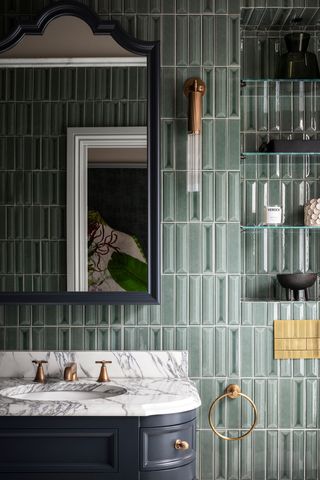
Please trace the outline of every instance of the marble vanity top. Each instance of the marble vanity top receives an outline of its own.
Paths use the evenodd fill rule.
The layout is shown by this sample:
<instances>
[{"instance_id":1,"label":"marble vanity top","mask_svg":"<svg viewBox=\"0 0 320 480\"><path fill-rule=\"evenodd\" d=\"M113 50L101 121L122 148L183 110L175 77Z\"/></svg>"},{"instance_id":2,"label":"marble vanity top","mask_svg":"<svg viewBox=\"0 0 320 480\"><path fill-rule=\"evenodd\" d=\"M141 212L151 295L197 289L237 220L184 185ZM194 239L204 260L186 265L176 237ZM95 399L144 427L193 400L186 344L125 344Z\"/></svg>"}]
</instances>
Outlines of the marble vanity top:
<instances>
[{"instance_id":1,"label":"marble vanity top","mask_svg":"<svg viewBox=\"0 0 320 480\"><path fill-rule=\"evenodd\" d=\"M0 352L0 412L0 416L144 416L177 413L195 409L200 406L201 402L196 387L187 375L187 352L120 352ZM96 392L98 397L80 400L29 400L22 398L15 398L17 395L40 391L58 391L71 391ZM33 359L48 359L47 382L43 385L33 382L34 372ZM109 370L111 382L99 384L95 381L99 372L99 365L95 365L95 360L112 360ZM64 365L70 361L75 361L78 366L79 382L62 382ZM111 387L116 392L116 396L107 396Z\"/></svg>"}]
</instances>

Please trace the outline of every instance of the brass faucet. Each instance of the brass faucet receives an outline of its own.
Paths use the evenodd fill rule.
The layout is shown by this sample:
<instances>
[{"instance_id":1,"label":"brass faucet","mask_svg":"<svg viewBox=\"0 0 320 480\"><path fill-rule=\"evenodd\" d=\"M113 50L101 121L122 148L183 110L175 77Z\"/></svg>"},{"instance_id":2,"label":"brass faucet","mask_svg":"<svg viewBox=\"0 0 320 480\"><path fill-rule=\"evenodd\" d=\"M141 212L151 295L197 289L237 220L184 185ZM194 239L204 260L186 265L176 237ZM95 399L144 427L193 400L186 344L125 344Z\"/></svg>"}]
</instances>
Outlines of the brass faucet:
<instances>
[{"instance_id":1,"label":"brass faucet","mask_svg":"<svg viewBox=\"0 0 320 480\"><path fill-rule=\"evenodd\" d=\"M107 370L106 364L110 364L113 362L111 361L101 360L103 361L98 361L94 362L97 364L101 364L101 367L99 377L97 380L97 382L109 382L110 380Z\"/></svg>"},{"instance_id":2,"label":"brass faucet","mask_svg":"<svg viewBox=\"0 0 320 480\"><path fill-rule=\"evenodd\" d=\"M77 371L77 365L75 362L71 362L67 364L64 370L64 380L67 381L76 381L78 380Z\"/></svg>"},{"instance_id":3,"label":"brass faucet","mask_svg":"<svg viewBox=\"0 0 320 480\"><path fill-rule=\"evenodd\" d=\"M31 362L37 365L37 369L36 374L34 380L34 382L41 383L45 383L45 379L46 381L44 370L42 365L44 364L42 363L48 363L47 361L43 360L34 360Z\"/></svg>"}]
</instances>

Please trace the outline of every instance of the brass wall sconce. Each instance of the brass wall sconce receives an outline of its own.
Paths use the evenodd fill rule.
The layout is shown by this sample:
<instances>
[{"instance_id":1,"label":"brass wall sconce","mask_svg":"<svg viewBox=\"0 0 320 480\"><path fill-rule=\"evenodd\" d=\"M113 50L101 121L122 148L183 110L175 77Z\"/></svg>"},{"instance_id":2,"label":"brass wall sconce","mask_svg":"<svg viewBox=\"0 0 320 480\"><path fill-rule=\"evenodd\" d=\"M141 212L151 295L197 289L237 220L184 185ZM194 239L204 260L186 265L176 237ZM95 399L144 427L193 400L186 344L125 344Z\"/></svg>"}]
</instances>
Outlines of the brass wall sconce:
<instances>
[{"instance_id":1,"label":"brass wall sconce","mask_svg":"<svg viewBox=\"0 0 320 480\"><path fill-rule=\"evenodd\" d=\"M187 192L195 192L200 191L201 179L201 132L202 102L202 98L205 93L206 87L205 83L199 78L193 77L186 80L184 84L184 93L188 99L188 133L187 156Z\"/></svg>"}]
</instances>

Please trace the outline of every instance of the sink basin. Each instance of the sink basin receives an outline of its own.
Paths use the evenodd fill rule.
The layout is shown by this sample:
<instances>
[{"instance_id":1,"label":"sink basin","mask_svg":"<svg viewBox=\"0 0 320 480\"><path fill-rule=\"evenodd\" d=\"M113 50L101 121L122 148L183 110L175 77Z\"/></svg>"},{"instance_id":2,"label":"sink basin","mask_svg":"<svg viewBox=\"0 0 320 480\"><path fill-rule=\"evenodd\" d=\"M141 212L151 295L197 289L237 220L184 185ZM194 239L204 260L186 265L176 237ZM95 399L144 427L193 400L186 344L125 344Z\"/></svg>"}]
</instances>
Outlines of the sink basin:
<instances>
[{"instance_id":1,"label":"sink basin","mask_svg":"<svg viewBox=\"0 0 320 480\"><path fill-rule=\"evenodd\" d=\"M103 398L108 398L124 394L126 393L126 389L121 387L109 386L104 386L102 391L102 387L95 384L88 384L66 385L63 383L57 383L59 384L35 385L35 384L9 388L1 392L2 395L19 400L42 401L52 401L56 402L63 401L75 401L73 402Z\"/></svg>"}]
</instances>

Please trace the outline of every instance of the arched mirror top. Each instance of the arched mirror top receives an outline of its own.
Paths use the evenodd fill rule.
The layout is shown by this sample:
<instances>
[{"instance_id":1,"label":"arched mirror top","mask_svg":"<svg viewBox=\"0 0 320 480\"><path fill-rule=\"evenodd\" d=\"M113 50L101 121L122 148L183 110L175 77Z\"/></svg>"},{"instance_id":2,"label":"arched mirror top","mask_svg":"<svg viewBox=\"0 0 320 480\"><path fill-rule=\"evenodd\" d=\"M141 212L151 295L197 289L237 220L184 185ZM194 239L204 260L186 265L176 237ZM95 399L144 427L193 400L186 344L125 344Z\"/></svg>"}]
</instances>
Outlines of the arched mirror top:
<instances>
[{"instance_id":1,"label":"arched mirror top","mask_svg":"<svg viewBox=\"0 0 320 480\"><path fill-rule=\"evenodd\" d=\"M158 50L160 42L150 42L134 38L124 31L118 22L101 20L94 12L87 7L75 1L69 0L68 2L60 1L42 11L34 21L21 23L4 39L0 43L0 60L12 58L20 59L27 58L58 58L62 59L69 58L132 58L142 56L150 56Z\"/></svg>"}]
</instances>

